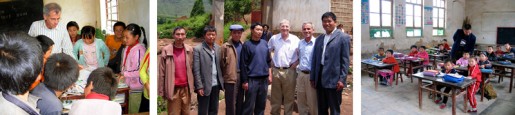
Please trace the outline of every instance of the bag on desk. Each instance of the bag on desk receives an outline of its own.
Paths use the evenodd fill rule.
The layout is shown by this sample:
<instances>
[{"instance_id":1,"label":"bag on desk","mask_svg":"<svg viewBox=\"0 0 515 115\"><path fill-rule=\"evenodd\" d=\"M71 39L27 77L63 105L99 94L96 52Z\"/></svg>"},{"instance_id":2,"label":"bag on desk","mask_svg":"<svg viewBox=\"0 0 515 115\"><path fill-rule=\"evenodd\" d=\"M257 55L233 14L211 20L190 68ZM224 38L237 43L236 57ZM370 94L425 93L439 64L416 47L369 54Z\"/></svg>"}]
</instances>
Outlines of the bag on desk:
<instances>
[{"instance_id":1,"label":"bag on desk","mask_svg":"<svg viewBox=\"0 0 515 115\"><path fill-rule=\"evenodd\" d=\"M435 70L427 70L423 72L423 75L426 76L431 76L436 77L434 76L438 75L439 72Z\"/></svg>"},{"instance_id":2,"label":"bag on desk","mask_svg":"<svg viewBox=\"0 0 515 115\"><path fill-rule=\"evenodd\" d=\"M399 58L404 57L404 54L400 53L395 53L393 54L395 58Z\"/></svg>"},{"instance_id":3,"label":"bag on desk","mask_svg":"<svg viewBox=\"0 0 515 115\"><path fill-rule=\"evenodd\" d=\"M509 61L499 61L498 63L502 64L503 65L510 65L512 63Z\"/></svg>"},{"instance_id":4,"label":"bag on desk","mask_svg":"<svg viewBox=\"0 0 515 115\"><path fill-rule=\"evenodd\" d=\"M404 58L406 60L416 60L417 58L418 57L409 56Z\"/></svg>"},{"instance_id":5,"label":"bag on desk","mask_svg":"<svg viewBox=\"0 0 515 115\"><path fill-rule=\"evenodd\" d=\"M491 69L480 69L481 73L493 73L493 70Z\"/></svg>"},{"instance_id":6,"label":"bag on desk","mask_svg":"<svg viewBox=\"0 0 515 115\"><path fill-rule=\"evenodd\" d=\"M443 76L444 81L454 83L461 83L463 81L464 77L460 75L453 75L447 74Z\"/></svg>"}]
</instances>

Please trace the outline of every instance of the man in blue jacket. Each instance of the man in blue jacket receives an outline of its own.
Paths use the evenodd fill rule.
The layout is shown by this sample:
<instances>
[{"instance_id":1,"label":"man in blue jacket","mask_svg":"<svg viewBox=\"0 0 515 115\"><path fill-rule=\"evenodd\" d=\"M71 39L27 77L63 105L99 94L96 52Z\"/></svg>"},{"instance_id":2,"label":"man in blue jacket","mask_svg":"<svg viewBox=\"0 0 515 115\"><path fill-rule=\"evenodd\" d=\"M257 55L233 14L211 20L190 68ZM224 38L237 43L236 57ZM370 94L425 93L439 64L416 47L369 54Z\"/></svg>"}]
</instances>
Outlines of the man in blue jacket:
<instances>
[{"instance_id":1,"label":"man in blue jacket","mask_svg":"<svg viewBox=\"0 0 515 115\"><path fill-rule=\"evenodd\" d=\"M322 25L326 33L321 35L316 39L315 43L314 52L312 60L312 73L310 79L312 86L316 88L317 92L318 108L318 114L323 115L329 114L328 109L332 115L340 115L340 107L342 100L342 91L345 85L347 73L348 73L350 60L349 61L350 49L350 35L343 33L340 29L336 29L336 17L334 13L330 12L327 12L322 15Z\"/></svg>"},{"instance_id":2,"label":"man in blue jacket","mask_svg":"<svg viewBox=\"0 0 515 115\"><path fill-rule=\"evenodd\" d=\"M473 54L476 38L474 34L472 34L471 25L469 24L464 24L462 28L463 29L458 29L455 33L453 37L454 42L451 51L451 56L454 61L457 60L463 56L461 55L465 52L469 52L469 54Z\"/></svg>"}]
</instances>

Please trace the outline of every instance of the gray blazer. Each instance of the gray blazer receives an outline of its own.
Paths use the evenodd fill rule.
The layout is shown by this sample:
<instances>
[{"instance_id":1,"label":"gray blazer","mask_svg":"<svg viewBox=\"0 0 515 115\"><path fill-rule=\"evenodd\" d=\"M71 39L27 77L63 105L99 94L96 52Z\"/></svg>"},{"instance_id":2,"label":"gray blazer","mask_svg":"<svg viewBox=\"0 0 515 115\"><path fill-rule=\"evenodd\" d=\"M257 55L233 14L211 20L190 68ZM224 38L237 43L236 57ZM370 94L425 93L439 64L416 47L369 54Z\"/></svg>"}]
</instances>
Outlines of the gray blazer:
<instances>
[{"instance_id":1,"label":"gray blazer","mask_svg":"<svg viewBox=\"0 0 515 115\"><path fill-rule=\"evenodd\" d=\"M194 50L193 59L193 66L192 71L193 69L194 82L195 92L198 93L197 90L203 88L205 96L209 96L210 93L212 88L211 86L212 84L212 58L211 51L208 46L204 41L203 43L196 46L193 50ZM218 84L222 87L219 89L223 90L223 86L224 80L222 76L223 75L220 66L220 59L221 53L220 48L221 47L214 43L216 67L217 72Z\"/></svg>"},{"instance_id":2,"label":"gray blazer","mask_svg":"<svg viewBox=\"0 0 515 115\"><path fill-rule=\"evenodd\" d=\"M310 80L315 82L315 86L325 88L336 88L338 80L344 84L346 83L346 79L349 68L349 64L350 62L349 58L350 54L350 36L344 33L339 29L337 29L330 38L327 44L325 51L324 64L326 64L322 67L321 63L324 44L324 38L326 34L320 35L316 40L314 47L312 59L312 70ZM322 84L318 85L320 79Z\"/></svg>"}]
</instances>

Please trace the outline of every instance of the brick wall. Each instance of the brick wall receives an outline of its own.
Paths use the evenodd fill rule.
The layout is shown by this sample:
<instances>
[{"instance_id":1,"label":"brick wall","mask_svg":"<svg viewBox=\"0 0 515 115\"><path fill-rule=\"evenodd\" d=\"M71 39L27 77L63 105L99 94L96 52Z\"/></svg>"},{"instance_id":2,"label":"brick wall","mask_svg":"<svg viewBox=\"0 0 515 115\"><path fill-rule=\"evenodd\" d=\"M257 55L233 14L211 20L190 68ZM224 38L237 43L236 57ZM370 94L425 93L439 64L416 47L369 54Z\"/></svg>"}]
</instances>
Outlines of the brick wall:
<instances>
[{"instance_id":1,"label":"brick wall","mask_svg":"<svg viewBox=\"0 0 515 115\"><path fill-rule=\"evenodd\" d=\"M352 4L353 0L331 0L331 11L336 14L337 18L337 22L340 24L343 24L345 32L348 33L352 30L352 18L353 20L352 13L353 9L352 8Z\"/></svg>"}]
</instances>

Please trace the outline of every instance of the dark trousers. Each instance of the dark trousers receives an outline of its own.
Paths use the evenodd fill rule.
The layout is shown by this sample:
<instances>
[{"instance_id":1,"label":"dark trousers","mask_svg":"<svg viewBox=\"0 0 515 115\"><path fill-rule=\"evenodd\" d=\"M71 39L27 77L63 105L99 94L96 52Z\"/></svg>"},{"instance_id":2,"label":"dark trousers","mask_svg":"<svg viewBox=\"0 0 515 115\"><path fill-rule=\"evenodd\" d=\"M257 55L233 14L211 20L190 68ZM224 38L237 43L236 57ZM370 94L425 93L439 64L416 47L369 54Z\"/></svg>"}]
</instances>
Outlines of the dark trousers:
<instances>
[{"instance_id":1,"label":"dark trousers","mask_svg":"<svg viewBox=\"0 0 515 115\"><path fill-rule=\"evenodd\" d=\"M235 105L237 90L235 83L224 83L225 91L224 89L225 93L226 110L226 115L235 115Z\"/></svg>"},{"instance_id":2,"label":"dark trousers","mask_svg":"<svg viewBox=\"0 0 515 115\"><path fill-rule=\"evenodd\" d=\"M265 105L266 107L266 101L268 86L268 76L264 77L254 78L250 77L248 81L248 89L246 92L245 96L245 100L243 110L243 115L253 115L251 114L258 115L264 115Z\"/></svg>"},{"instance_id":3,"label":"dark trousers","mask_svg":"<svg viewBox=\"0 0 515 115\"><path fill-rule=\"evenodd\" d=\"M141 100L139 111L140 112L149 112L149 101L146 97L145 99L143 92L141 96L142 97Z\"/></svg>"},{"instance_id":4,"label":"dark trousers","mask_svg":"<svg viewBox=\"0 0 515 115\"><path fill-rule=\"evenodd\" d=\"M209 95L207 94L203 94L206 96L199 96L201 95L197 94L198 102L198 115L217 115L218 113L218 102L220 90L220 86L218 84L217 86L213 86L210 94Z\"/></svg>"},{"instance_id":5,"label":"dark trousers","mask_svg":"<svg viewBox=\"0 0 515 115\"><path fill-rule=\"evenodd\" d=\"M452 88L441 85L437 85L436 87L439 92L443 87L444 89L444 93L448 93L452 90L450 89ZM444 96L442 102L442 103L446 103L448 99L448 97L446 96ZM436 95L437 98L441 98L441 95L439 94Z\"/></svg>"},{"instance_id":6,"label":"dark trousers","mask_svg":"<svg viewBox=\"0 0 515 115\"><path fill-rule=\"evenodd\" d=\"M321 115L329 115L329 113L332 115L340 115L340 107L342 100L342 91L344 90L337 91L336 88L324 88L322 85L321 80L322 82L322 77L329 77L327 76L322 75L321 71L318 77L318 82L316 87L317 91L318 110L318 114ZM323 66L321 64L321 69L320 70L323 70ZM329 108L329 112L328 110Z\"/></svg>"},{"instance_id":7,"label":"dark trousers","mask_svg":"<svg viewBox=\"0 0 515 115\"><path fill-rule=\"evenodd\" d=\"M244 102L245 93L246 93L242 87L242 85L239 81L236 85L237 85L236 88L237 92L236 99L236 104L235 107L236 105L235 109L236 108L235 112L236 110L236 115L242 115Z\"/></svg>"}]
</instances>

